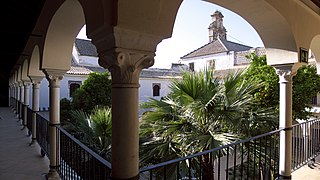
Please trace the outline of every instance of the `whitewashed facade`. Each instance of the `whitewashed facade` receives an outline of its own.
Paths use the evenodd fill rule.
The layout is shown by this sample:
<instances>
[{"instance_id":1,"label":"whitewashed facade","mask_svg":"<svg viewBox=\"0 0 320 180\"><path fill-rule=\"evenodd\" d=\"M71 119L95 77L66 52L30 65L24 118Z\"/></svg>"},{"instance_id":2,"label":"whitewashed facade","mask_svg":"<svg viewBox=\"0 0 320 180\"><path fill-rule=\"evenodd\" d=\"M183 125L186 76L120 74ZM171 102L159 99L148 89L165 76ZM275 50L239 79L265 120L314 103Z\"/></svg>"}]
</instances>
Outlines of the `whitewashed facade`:
<instances>
[{"instance_id":1,"label":"whitewashed facade","mask_svg":"<svg viewBox=\"0 0 320 180\"><path fill-rule=\"evenodd\" d=\"M65 74L63 78L60 82L60 99L66 98L71 100L70 85L73 84L77 84L81 85L86 80L90 73L95 72L102 72L107 71L98 65L98 59L95 47L91 43L90 41L86 40L77 39L72 53L73 57L71 65L71 69ZM180 69L181 64L173 64L173 69L162 69L154 68L146 69L142 70L139 81L140 85L139 92L139 103L148 101L150 97L154 98L159 100L161 97L165 96L170 92L169 85L172 79L181 78L182 69ZM43 79L40 86L40 99L39 106L41 111L48 110L49 104L49 84L47 80ZM30 98L31 105L32 107L32 101Z\"/></svg>"}]
</instances>

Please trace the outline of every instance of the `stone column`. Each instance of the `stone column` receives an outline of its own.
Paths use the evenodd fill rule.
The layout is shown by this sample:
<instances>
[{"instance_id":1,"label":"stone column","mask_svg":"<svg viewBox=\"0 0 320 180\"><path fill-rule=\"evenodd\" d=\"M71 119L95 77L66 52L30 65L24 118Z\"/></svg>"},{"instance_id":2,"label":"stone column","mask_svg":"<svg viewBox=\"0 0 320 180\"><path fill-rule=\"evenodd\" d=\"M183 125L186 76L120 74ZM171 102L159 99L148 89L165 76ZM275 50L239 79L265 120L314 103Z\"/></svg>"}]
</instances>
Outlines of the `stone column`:
<instances>
[{"instance_id":1,"label":"stone column","mask_svg":"<svg viewBox=\"0 0 320 180\"><path fill-rule=\"evenodd\" d=\"M24 81L23 86L24 84L24 105L25 105L23 109L24 112L23 123L24 126L27 126L27 111L29 106L29 102L30 86L30 81ZM32 129L28 130L31 131L31 130Z\"/></svg>"},{"instance_id":2,"label":"stone column","mask_svg":"<svg viewBox=\"0 0 320 180\"><path fill-rule=\"evenodd\" d=\"M8 107L11 107L11 84L9 84L8 91L8 101L9 99L8 103Z\"/></svg>"},{"instance_id":3,"label":"stone column","mask_svg":"<svg viewBox=\"0 0 320 180\"><path fill-rule=\"evenodd\" d=\"M112 179L138 179L139 157L139 133L138 127L139 123L138 118L138 103L139 77L142 69L152 66L154 62L154 52L130 50L121 48L116 48L113 53L99 54L99 62L103 67L108 68L112 76Z\"/></svg>"},{"instance_id":4,"label":"stone column","mask_svg":"<svg viewBox=\"0 0 320 180\"><path fill-rule=\"evenodd\" d=\"M22 120L21 125L25 126L24 123L24 121L22 115L23 108L24 102L24 88L22 80L21 82L19 82L20 91L20 95L19 99L20 103L19 110L19 119L20 119Z\"/></svg>"},{"instance_id":5,"label":"stone column","mask_svg":"<svg viewBox=\"0 0 320 180\"><path fill-rule=\"evenodd\" d=\"M18 118L18 109L19 111L18 103L20 99L20 90L19 92L20 89L18 84L16 81L15 88L16 95L15 93L15 95L16 99L15 97L16 103L14 104L16 104L15 108L16 110L16 114Z\"/></svg>"},{"instance_id":6,"label":"stone column","mask_svg":"<svg viewBox=\"0 0 320 180\"><path fill-rule=\"evenodd\" d=\"M59 72L55 71L45 70L46 77L49 82L49 102L50 106L49 117L50 122L49 123L49 133L50 155L50 169L48 174L48 178L51 179L60 179L60 178L57 172L57 169L59 165L60 149L60 139L56 127L60 126L60 80L63 78L64 72Z\"/></svg>"},{"instance_id":7,"label":"stone column","mask_svg":"<svg viewBox=\"0 0 320 180\"><path fill-rule=\"evenodd\" d=\"M44 77L30 77L32 81L32 139L30 145L34 144L36 141L36 122L36 115L39 110L39 106L40 88L40 84L43 78Z\"/></svg>"},{"instance_id":8,"label":"stone column","mask_svg":"<svg viewBox=\"0 0 320 180\"><path fill-rule=\"evenodd\" d=\"M293 65L289 64L287 65L279 66L275 67L276 71L279 76L280 92L279 96L280 98L280 112L279 116L280 120L279 124L279 128L286 128L280 132L280 144L279 171L280 179L291 179L291 172L292 150L292 77L295 75L296 71L293 67Z\"/></svg>"}]
</instances>

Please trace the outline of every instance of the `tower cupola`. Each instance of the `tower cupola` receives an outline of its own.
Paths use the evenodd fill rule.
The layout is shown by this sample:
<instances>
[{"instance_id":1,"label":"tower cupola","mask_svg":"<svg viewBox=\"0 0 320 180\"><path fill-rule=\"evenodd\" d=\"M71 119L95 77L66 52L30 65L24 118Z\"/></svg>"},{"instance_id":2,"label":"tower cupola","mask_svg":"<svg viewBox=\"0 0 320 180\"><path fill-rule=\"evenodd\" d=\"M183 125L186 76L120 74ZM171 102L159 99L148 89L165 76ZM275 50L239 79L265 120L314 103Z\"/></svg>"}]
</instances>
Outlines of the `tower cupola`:
<instances>
[{"instance_id":1,"label":"tower cupola","mask_svg":"<svg viewBox=\"0 0 320 180\"><path fill-rule=\"evenodd\" d=\"M216 11L210 16L212 17L212 21L208 28L209 32L209 42L211 42L215 40L219 37L221 39L226 39L226 32L227 32L224 26L223 25L223 17L224 17L220 11Z\"/></svg>"}]
</instances>

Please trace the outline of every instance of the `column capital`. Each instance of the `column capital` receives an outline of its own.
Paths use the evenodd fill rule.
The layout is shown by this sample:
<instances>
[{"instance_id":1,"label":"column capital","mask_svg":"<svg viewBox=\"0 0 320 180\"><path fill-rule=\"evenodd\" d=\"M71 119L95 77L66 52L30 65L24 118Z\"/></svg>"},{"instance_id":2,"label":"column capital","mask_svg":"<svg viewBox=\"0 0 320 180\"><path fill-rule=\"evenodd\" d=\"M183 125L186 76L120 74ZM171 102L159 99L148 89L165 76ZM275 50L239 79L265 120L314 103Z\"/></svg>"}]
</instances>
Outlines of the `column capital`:
<instances>
[{"instance_id":1,"label":"column capital","mask_svg":"<svg viewBox=\"0 0 320 180\"><path fill-rule=\"evenodd\" d=\"M155 53L148 51L143 51L127 49L119 48L115 48L114 50L101 53L99 53L99 63L102 67L106 68L111 72L112 78L113 87L139 87L139 79L140 73L142 69L150 67L154 64L154 59Z\"/></svg>"},{"instance_id":2,"label":"column capital","mask_svg":"<svg viewBox=\"0 0 320 180\"><path fill-rule=\"evenodd\" d=\"M40 76L30 76L31 82L33 84L40 84L44 77Z\"/></svg>"},{"instance_id":3,"label":"column capital","mask_svg":"<svg viewBox=\"0 0 320 180\"><path fill-rule=\"evenodd\" d=\"M22 81L18 81L17 85L20 87L24 86L23 85L23 82Z\"/></svg>"},{"instance_id":4,"label":"column capital","mask_svg":"<svg viewBox=\"0 0 320 180\"><path fill-rule=\"evenodd\" d=\"M293 75L294 76L295 76L299 67L297 64L286 64L282 65L278 65L272 66L276 69L276 73L279 77L279 83L285 83L292 82Z\"/></svg>"},{"instance_id":5,"label":"column capital","mask_svg":"<svg viewBox=\"0 0 320 180\"><path fill-rule=\"evenodd\" d=\"M31 80L24 80L23 83L24 86L30 86L31 82Z\"/></svg>"},{"instance_id":6,"label":"column capital","mask_svg":"<svg viewBox=\"0 0 320 180\"><path fill-rule=\"evenodd\" d=\"M62 80L64 75L67 72L64 70L56 70L47 69L43 70L43 71L46 76L46 78L49 82L49 86L52 87L60 87L60 80Z\"/></svg>"}]
</instances>

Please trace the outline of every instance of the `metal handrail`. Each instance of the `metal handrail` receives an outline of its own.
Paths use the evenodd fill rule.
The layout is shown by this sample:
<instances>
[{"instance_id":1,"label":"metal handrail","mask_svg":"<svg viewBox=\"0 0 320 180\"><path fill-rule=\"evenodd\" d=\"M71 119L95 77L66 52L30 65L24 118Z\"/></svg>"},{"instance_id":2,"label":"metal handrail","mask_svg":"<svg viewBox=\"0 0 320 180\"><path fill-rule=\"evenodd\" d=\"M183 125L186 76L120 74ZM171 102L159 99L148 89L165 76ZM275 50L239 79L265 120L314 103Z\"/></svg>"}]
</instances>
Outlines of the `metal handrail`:
<instances>
[{"instance_id":1,"label":"metal handrail","mask_svg":"<svg viewBox=\"0 0 320 180\"><path fill-rule=\"evenodd\" d=\"M74 137L69 133L61 127L57 126L55 127L60 130L60 132L64 133L64 134L78 145L86 151L96 159L100 162L106 166L111 169L111 163L106 160L92 150L86 146L84 144Z\"/></svg>"},{"instance_id":2,"label":"metal handrail","mask_svg":"<svg viewBox=\"0 0 320 180\"><path fill-rule=\"evenodd\" d=\"M285 129L286 128L283 128L276 130L259 135L242 140L237 141L229 144L218 147L208 150L204 151L194 154L172 160L171 160L154 165L146 167L144 167L140 169L140 173L143 172L148 171L152 169L159 168L168 165L176 163L189 159L204 155L217 151L230 147L234 146L257 139L270 135L272 135L281 131Z\"/></svg>"}]
</instances>

